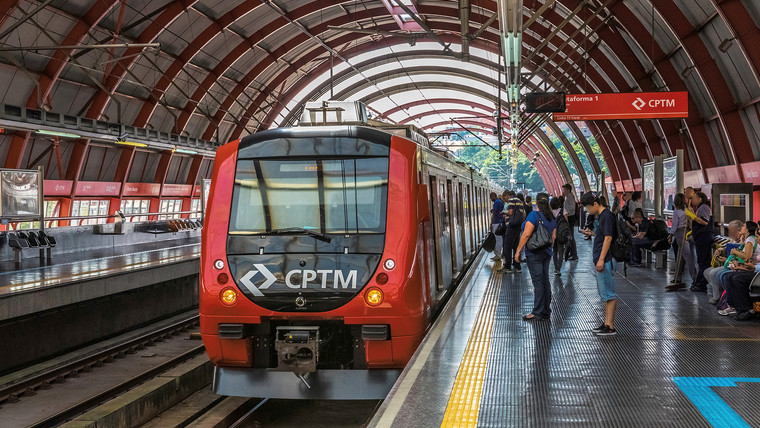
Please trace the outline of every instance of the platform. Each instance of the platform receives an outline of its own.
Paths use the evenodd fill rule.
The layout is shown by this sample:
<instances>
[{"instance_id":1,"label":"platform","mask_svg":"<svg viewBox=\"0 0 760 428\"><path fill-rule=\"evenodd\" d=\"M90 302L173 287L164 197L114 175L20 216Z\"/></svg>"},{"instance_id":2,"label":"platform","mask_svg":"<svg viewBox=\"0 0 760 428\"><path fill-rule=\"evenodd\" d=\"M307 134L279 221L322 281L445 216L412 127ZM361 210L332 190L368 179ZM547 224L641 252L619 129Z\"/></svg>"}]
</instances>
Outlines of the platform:
<instances>
[{"instance_id":1,"label":"platform","mask_svg":"<svg viewBox=\"0 0 760 428\"><path fill-rule=\"evenodd\" d=\"M576 426L580 427L645 426L707 427L712 426L759 426L760 408L760 322L742 322L718 315L705 294L687 291L665 293L666 271L653 268L629 268L627 278L619 268L615 278L618 292L617 336L601 338L590 333L602 320L601 304L596 288L589 243L579 241L579 262L565 263L561 278L553 278L552 320L525 322L520 318L532 309L532 287L525 265L522 274L497 275L492 262L482 254L403 373L369 426L378 427L435 427L440 426L519 427Z\"/></svg>"},{"instance_id":2,"label":"platform","mask_svg":"<svg viewBox=\"0 0 760 428\"><path fill-rule=\"evenodd\" d=\"M184 239L123 246L112 248L82 251L59 256L49 265L36 264L20 270L3 269L0 275L0 321L134 289L146 285L195 274L199 272L200 236Z\"/></svg>"}]
</instances>

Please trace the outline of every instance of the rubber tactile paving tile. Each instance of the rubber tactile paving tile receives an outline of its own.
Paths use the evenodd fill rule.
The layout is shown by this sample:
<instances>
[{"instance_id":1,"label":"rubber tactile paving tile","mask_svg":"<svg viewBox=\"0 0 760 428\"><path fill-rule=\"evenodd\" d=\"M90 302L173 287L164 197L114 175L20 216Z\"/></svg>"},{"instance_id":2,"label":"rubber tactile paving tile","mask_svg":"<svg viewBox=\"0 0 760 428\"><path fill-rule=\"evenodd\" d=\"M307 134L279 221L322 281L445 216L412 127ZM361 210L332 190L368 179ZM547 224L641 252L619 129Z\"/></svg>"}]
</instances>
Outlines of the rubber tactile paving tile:
<instances>
[{"instance_id":1,"label":"rubber tactile paving tile","mask_svg":"<svg viewBox=\"0 0 760 428\"><path fill-rule=\"evenodd\" d=\"M520 317L530 312L533 302L532 285L526 268L522 274L504 275L495 315L494 328L480 407L478 425L484 427L552 427L556 426L601 427L660 426L685 427L707 427L711 426L673 381L672 377L760 377L760 322L743 323L717 314L715 307L708 303L706 294L687 291L666 293L664 287L670 277L666 269L628 268L628 278L622 276L622 265L615 276L618 298L617 337L595 337L589 330L602 322L602 305L597 291L589 243L578 241L580 261L565 263L561 278L553 277L552 321L523 322ZM733 388L712 388L751 426L760 426L760 384L745 383Z\"/></svg>"}]
</instances>

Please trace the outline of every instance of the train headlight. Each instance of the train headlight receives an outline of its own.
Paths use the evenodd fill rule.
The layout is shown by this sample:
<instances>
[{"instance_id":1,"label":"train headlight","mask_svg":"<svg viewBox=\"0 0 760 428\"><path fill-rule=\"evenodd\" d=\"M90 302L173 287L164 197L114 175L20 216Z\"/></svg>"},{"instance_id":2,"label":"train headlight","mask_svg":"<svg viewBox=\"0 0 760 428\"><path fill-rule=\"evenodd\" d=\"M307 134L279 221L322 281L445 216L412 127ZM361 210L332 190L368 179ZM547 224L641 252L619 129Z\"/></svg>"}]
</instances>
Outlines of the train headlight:
<instances>
[{"instance_id":1,"label":"train headlight","mask_svg":"<svg viewBox=\"0 0 760 428\"><path fill-rule=\"evenodd\" d=\"M234 289L230 288L224 288L220 294L220 299L223 304L230 306L236 302L237 298L237 293Z\"/></svg>"},{"instance_id":2,"label":"train headlight","mask_svg":"<svg viewBox=\"0 0 760 428\"><path fill-rule=\"evenodd\" d=\"M223 269L225 265L223 260L219 259L216 259L214 263L214 267L218 270L219 270Z\"/></svg>"},{"instance_id":3,"label":"train headlight","mask_svg":"<svg viewBox=\"0 0 760 428\"><path fill-rule=\"evenodd\" d=\"M395 268L395 261L392 259L388 259L384 262L384 266L386 270L391 270Z\"/></svg>"},{"instance_id":4,"label":"train headlight","mask_svg":"<svg viewBox=\"0 0 760 428\"><path fill-rule=\"evenodd\" d=\"M365 299L366 303L370 306L376 306L382 303L384 298L383 293L380 289L376 288L370 288L365 294Z\"/></svg>"}]
</instances>

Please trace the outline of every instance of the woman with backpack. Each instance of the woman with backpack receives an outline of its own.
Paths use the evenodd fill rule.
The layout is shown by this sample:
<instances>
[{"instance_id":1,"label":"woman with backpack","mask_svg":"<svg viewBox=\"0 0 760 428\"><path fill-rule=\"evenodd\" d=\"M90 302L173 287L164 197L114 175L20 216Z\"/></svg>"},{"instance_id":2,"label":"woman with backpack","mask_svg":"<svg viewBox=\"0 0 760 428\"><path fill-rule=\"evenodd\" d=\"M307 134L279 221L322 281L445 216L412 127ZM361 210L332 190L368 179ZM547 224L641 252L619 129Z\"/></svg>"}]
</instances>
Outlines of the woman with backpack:
<instances>
[{"instance_id":1,"label":"woman with backpack","mask_svg":"<svg viewBox=\"0 0 760 428\"><path fill-rule=\"evenodd\" d=\"M710 267L714 235L712 211L710 207L708 197L702 192L696 192L691 200L693 208L694 206L696 211L686 210L685 212L687 217L692 220L692 234L696 251L698 268L697 277L690 289L696 292L707 292L707 281L704 275L704 271Z\"/></svg>"},{"instance_id":2,"label":"woman with backpack","mask_svg":"<svg viewBox=\"0 0 760 428\"><path fill-rule=\"evenodd\" d=\"M520 252L525 247L528 267L534 288L534 307L530 314L524 316L523 321L529 321L549 319L551 314L551 286L549 278L549 264L552 257L552 247L555 241L557 223L550 206L548 194L540 193L536 199L537 211L532 211L527 215L518 247L515 254L515 260L519 262Z\"/></svg>"}]
</instances>

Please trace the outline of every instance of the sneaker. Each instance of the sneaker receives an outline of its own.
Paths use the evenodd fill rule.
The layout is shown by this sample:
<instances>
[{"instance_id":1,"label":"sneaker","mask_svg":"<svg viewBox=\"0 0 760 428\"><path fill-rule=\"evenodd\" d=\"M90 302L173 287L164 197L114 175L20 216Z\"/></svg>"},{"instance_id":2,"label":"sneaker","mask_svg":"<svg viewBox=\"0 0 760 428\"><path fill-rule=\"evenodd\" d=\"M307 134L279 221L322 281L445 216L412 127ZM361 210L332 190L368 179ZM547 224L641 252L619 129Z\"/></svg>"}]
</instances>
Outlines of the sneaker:
<instances>
[{"instance_id":1,"label":"sneaker","mask_svg":"<svg viewBox=\"0 0 760 428\"><path fill-rule=\"evenodd\" d=\"M641 267L644 265L641 263L635 262L631 262L627 265L630 267Z\"/></svg>"},{"instance_id":2,"label":"sneaker","mask_svg":"<svg viewBox=\"0 0 760 428\"><path fill-rule=\"evenodd\" d=\"M601 325L591 330L592 333L596 334L602 331L606 326L603 322Z\"/></svg>"},{"instance_id":3,"label":"sneaker","mask_svg":"<svg viewBox=\"0 0 760 428\"><path fill-rule=\"evenodd\" d=\"M499 256L495 256L491 258L492 261L496 261L501 260L501 257Z\"/></svg>"},{"instance_id":4,"label":"sneaker","mask_svg":"<svg viewBox=\"0 0 760 428\"><path fill-rule=\"evenodd\" d=\"M514 271L513 269L509 268L503 268L498 270L497 269L497 273L502 274L506 274L513 273Z\"/></svg>"},{"instance_id":5,"label":"sneaker","mask_svg":"<svg viewBox=\"0 0 760 428\"><path fill-rule=\"evenodd\" d=\"M725 309L721 310L718 311L718 314L722 316L726 316L730 315L737 314L737 312L735 308L729 306Z\"/></svg>"},{"instance_id":6,"label":"sneaker","mask_svg":"<svg viewBox=\"0 0 760 428\"><path fill-rule=\"evenodd\" d=\"M555 270L555 276L559 276L557 277L561 276L561 274L560 270Z\"/></svg>"},{"instance_id":7,"label":"sneaker","mask_svg":"<svg viewBox=\"0 0 760 428\"><path fill-rule=\"evenodd\" d=\"M753 320L757 318L757 314L751 311L747 311L738 315L735 320L742 321L746 321Z\"/></svg>"},{"instance_id":8,"label":"sneaker","mask_svg":"<svg viewBox=\"0 0 760 428\"><path fill-rule=\"evenodd\" d=\"M719 301L719 299L713 297L709 299L708 302L713 305L717 305L717 304Z\"/></svg>"},{"instance_id":9,"label":"sneaker","mask_svg":"<svg viewBox=\"0 0 760 428\"><path fill-rule=\"evenodd\" d=\"M696 286L692 286L691 288L690 286L690 291L695 292L706 292L707 290L707 288L703 286L702 287Z\"/></svg>"},{"instance_id":10,"label":"sneaker","mask_svg":"<svg viewBox=\"0 0 760 428\"><path fill-rule=\"evenodd\" d=\"M578 259L578 257L576 256L572 256L574 257L570 257L565 260L567 261L577 261Z\"/></svg>"},{"instance_id":11,"label":"sneaker","mask_svg":"<svg viewBox=\"0 0 760 428\"><path fill-rule=\"evenodd\" d=\"M617 334L617 330L609 327L610 326L604 325L600 331L595 334L598 336L613 336Z\"/></svg>"}]
</instances>

